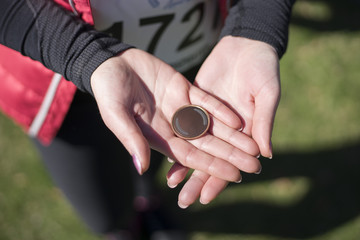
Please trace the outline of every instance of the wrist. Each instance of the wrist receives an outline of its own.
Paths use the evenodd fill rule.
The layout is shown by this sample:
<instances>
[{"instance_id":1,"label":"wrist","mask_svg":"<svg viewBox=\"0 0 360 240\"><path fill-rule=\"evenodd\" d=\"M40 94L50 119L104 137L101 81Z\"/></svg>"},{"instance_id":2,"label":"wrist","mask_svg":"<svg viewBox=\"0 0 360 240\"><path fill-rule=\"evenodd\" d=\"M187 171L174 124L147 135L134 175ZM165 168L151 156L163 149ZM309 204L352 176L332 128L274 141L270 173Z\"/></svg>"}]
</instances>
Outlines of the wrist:
<instances>
[{"instance_id":1,"label":"wrist","mask_svg":"<svg viewBox=\"0 0 360 240\"><path fill-rule=\"evenodd\" d=\"M277 55L277 52L275 48L271 45L265 42L248 38L244 37L236 36L227 35L229 36L224 36L219 42L219 44L224 44L232 47L236 49L238 48L245 49L257 49L257 51L262 51L269 52L273 53Z\"/></svg>"}]
</instances>

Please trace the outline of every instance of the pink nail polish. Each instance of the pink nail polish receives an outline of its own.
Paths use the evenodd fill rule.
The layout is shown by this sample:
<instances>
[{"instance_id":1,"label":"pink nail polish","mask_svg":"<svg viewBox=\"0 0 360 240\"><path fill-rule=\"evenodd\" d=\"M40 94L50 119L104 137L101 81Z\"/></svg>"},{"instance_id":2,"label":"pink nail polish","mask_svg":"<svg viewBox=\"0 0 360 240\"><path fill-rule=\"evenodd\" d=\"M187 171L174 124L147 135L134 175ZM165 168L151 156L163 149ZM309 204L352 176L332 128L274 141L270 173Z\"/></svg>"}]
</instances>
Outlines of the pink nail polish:
<instances>
[{"instance_id":1,"label":"pink nail polish","mask_svg":"<svg viewBox=\"0 0 360 240\"><path fill-rule=\"evenodd\" d=\"M272 141L270 141L270 154L269 159L272 159L273 155L273 150Z\"/></svg>"},{"instance_id":2,"label":"pink nail polish","mask_svg":"<svg viewBox=\"0 0 360 240\"><path fill-rule=\"evenodd\" d=\"M132 156L133 160L133 163L137 171L141 176L142 174L142 169L140 160L138 159L136 155L134 155Z\"/></svg>"}]
</instances>

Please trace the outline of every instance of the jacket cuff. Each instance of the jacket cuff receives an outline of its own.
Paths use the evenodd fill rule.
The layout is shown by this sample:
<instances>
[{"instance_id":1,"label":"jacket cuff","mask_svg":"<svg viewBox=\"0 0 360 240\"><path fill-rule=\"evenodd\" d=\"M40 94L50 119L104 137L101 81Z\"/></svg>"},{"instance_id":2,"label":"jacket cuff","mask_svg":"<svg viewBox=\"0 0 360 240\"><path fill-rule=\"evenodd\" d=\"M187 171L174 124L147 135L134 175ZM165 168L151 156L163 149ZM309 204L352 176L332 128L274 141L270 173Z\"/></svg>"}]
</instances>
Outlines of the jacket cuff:
<instances>
[{"instance_id":1,"label":"jacket cuff","mask_svg":"<svg viewBox=\"0 0 360 240\"><path fill-rule=\"evenodd\" d=\"M280 59L282 57L286 50L288 42L288 30L292 7L295 1L296 0L240 0L238 3L231 7L221 34L221 38L227 35L243 37L264 42L269 44L274 47Z\"/></svg>"}]
</instances>

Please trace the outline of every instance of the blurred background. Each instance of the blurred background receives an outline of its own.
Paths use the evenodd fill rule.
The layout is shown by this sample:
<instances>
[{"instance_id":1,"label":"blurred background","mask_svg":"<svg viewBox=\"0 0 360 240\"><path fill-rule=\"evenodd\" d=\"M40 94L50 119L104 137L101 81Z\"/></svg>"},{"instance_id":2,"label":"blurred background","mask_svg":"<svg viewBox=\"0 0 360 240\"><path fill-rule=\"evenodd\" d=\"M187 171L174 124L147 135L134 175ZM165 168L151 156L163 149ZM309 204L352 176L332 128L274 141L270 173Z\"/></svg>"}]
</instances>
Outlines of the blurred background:
<instances>
[{"instance_id":1,"label":"blurred background","mask_svg":"<svg viewBox=\"0 0 360 240\"><path fill-rule=\"evenodd\" d=\"M360 1L356 0L311 0L300 0L295 4L290 31L290 39L288 51L281 61L282 97L276 118L273 139L274 156L272 160L262 158L263 170L259 176L244 174L243 183L229 186L221 196L207 206L196 204L184 211L179 209L175 200L179 187L173 191L167 188L163 172L159 175L159 185L169 197L167 204L190 232L192 240L213 239L236 240L306 239L347 240L360 239ZM4 116L0 114L0 240L65 240L70 239L85 240L97 240L79 220L57 188L53 186L36 152L23 132ZM163 164L164 173L170 166L167 162Z\"/></svg>"}]
</instances>

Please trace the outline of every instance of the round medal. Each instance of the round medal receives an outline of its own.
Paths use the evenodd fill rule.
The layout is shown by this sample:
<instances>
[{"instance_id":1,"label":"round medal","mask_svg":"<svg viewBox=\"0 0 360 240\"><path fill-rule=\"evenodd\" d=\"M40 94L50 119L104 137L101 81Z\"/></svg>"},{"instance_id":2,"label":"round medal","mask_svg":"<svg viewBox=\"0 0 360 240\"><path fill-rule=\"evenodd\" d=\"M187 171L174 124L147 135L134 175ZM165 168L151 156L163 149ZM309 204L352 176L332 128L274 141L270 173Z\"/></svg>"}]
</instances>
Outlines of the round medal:
<instances>
[{"instance_id":1,"label":"round medal","mask_svg":"<svg viewBox=\"0 0 360 240\"><path fill-rule=\"evenodd\" d=\"M195 105L187 105L178 109L173 116L172 121L172 128L175 134L179 137L185 139L194 139L198 138L202 136L206 133L209 128L210 124L210 119L209 115L206 110L199 106Z\"/></svg>"}]
</instances>

